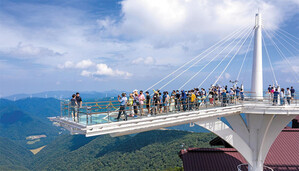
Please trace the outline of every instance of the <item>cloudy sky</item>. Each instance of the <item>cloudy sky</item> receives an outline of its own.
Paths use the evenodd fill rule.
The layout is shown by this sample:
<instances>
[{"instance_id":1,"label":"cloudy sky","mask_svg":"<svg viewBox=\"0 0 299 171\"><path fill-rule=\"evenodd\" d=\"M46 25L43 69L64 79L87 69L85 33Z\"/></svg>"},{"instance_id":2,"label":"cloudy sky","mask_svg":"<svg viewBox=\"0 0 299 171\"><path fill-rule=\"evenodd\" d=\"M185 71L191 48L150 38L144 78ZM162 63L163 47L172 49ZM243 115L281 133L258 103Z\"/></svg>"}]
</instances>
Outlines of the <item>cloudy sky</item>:
<instances>
[{"instance_id":1,"label":"cloudy sky","mask_svg":"<svg viewBox=\"0 0 299 171\"><path fill-rule=\"evenodd\" d=\"M95 91L146 89L166 76L217 42L233 32L245 26L254 27L254 15L259 9L263 16L264 27L269 36L263 33L278 84L285 86L293 85L298 88L299 70L299 0L223 0L142 0L72 0L68 1L62 0L45 1L41 0L0 0L0 93L1 97L19 93L31 93L54 90ZM206 80L206 77L221 60L230 49L225 50L186 86L186 88L196 87L205 80L202 86L208 86L219 78L218 84L228 84L228 80L235 80L248 47L249 51L239 79L245 86L250 87L252 56L252 45L247 47L253 34L249 34L240 51L234 50L212 74ZM218 49L199 62L194 61L153 88L159 88L173 78L182 73L179 77L163 88L166 89L177 89L215 57L220 50ZM275 80L264 49L264 82L265 86ZM222 71L233 55L236 51L236 57L221 76ZM280 53L276 50L269 37L273 39L280 49ZM187 72L181 72L193 64Z\"/></svg>"}]
</instances>

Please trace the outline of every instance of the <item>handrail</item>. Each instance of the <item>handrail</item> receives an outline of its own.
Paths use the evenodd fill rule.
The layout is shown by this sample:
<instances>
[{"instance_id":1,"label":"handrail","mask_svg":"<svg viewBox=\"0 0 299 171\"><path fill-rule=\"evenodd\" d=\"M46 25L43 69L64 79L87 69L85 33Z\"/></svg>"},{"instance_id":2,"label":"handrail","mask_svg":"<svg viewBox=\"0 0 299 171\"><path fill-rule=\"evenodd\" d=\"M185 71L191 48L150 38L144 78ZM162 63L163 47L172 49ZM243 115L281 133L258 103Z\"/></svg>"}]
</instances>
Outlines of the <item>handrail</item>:
<instances>
[{"instance_id":1,"label":"handrail","mask_svg":"<svg viewBox=\"0 0 299 171\"><path fill-rule=\"evenodd\" d=\"M215 95L211 97L207 96L201 98L197 98L192 103L189 98L183 100L177 99L173 96L167 103L155 103L151 97L151 103L147 105L145 101L142 105L133 104L135 105L128 105L127 103L121 111L122 113L126 112L125 118L130 117L137 117L149 115L166 114L177 113L183 111L198 111L202 109L213 108L217 107L241 105L249 103L255 105L261 104L265 104L264 108L265 107L269 107L276 103L271 95L267 94L259 98L260 97L247 96L245 93L243 97L239 96L231 95L227 94L227 96L223 97L220 95ZM87 102L83 102L81 107L75 106L71 106L69 101L61 101L61 117L65 117L71 120L75 121L74 117L78 117L77 122L81 122L86 119L86 125L93 124L112 122L116 121L116 117L120 110L120 103L114 99L110 101L105 101L105 104L103 101ZM299 99L294 99L290 102L297 107ZM92 124L93 117L96 118ZM83 114L86 118L82 118Z\"/></svg>"}]
</instances>

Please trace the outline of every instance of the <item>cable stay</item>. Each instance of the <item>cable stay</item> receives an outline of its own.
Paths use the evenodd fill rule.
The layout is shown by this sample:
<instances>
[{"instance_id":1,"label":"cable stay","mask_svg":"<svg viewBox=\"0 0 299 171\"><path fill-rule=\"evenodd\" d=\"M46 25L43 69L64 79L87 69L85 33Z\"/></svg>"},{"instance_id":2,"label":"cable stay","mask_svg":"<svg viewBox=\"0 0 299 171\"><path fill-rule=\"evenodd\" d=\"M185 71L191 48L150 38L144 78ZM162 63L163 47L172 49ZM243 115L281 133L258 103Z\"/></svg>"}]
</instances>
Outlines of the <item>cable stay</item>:
<instances>
[{"instance_id":1,"label":"cable stay","mask_svg":"<svg viewBox=\"0 0 299 171\"><path fill-rule=\"evenodd\" d=\"M201 83L201 85L200 83L198 87L199 89L202 85L210 76L221 64L229 55L235 48L244 38L244 36L245 38L247 34L250 35L247 33L249 33L253 30L248 30L250 31L246 33L237 43L235 46L234 44L234 46L228 53L218 64L208 75Z\"/></svg>"},{"instance_id":2,"label":"cable stay","mask_svg":"<svg viewBox=\"0 0 299 171\"><path fill-rule=\"evenodd\" d=\"M254 35L253 33L249 43L247 50L242 62L239 72L237 76L237 79L235 80L239 80L240 75L244 64L248 53L249 51L250 46L252 42Z\"/></svg>"},{"instance_id":3,"label":"cable stay","mask_svg":"<svg viewBox=\"0 0 299 171\"><path fill-rule=\"evenodd\" d=\"M299 45L299 44L298 40L295 39L291 37L285 33L281 31L278 29L277 32L279 33L294 43L298 45Z\"/></svg>"},{"instance_id":4,"label":"cable stay","mask_svg":"<svg viewBox=\"0 0 299 171\"><path fill-rule=\"evenodd\" d=\"M206 58L207 56L213 52L219 47L223 45L223 44L227 42L226 40L225 42L221 43L218 47L214 49L204 56L190 66L188 68L181 72L175 77L158 89L162 90L160 89L162 89L173 81L179 77L184 73L187 71L202 60ZM247 28L246 29L247 31Z\"/></svg>"},{"instance_id":5,"label":"cable stay","mask_svg":"<svg viewBox=\"0 0 299 171\"><path fill-rule=\"evenodd\" d=\"M225 50L233 43L239 38L242 36L240 34L237 39L235 39L231 42L224 48L215 56L203 67L195 74L187 81L178 89L180 90L186 85L195 77L204 69L212 62Z\"/></svg>"},{"instance_id":6,"label":"cable stay","mask_svg":"<svg viewBox=\"0 0 299 171\"><path fill-rule=\"evenodd\" d=\"M273 34L277 36L283 40L284 41L291 46L296 50L299 52L299 49L294 46L294 45L289 42L283 37L281 36L277 33L273 32ZM278 40L277 37L276 39Z\"/></svg>"},{"instance_id":7,"label":"cable stay","mask_svg":"<svg viewBox=\"0 0 299 171\"><path fill-rule=\"evenodd\" d=\"M297 82L299 82L297 75L297 72L296 71L291 64L284 54L282 52L275 42L273 40L271 36L270 38L270 36L266 30L265 31L265 32L269 39L270 39L272 43L275 47L277 51L280 55L286 62L291 68L294 72L295 73L293 73Z\"/></svg>"},{"instance_id":8,"label":"cable stay","mask_svg":"<svg viewBox=\"0 0 299 171\"><path fill-rule=\"evenodd\" d=\"M284 30L280 28L278 29L282 31L280 32L283 32L298 40L299 42L299 38L295 36Z\"/></svg>"},{"instance_id":9,"label":"cable stay","mask_svg":"<svg viewBox=\"0 0 299 171\"><path fill-rule=\"evenodd\" d=\"M288 49L278 38L274 37L288 52L294 56L296 56L293 52ZM284 38L279 35L275 33L272 34L274 34L281 38L283 40L291 46L296 50L299 52L299 49L298 49L290 43L285 40Z\"/></svg>"},{"instance_id":10,"label":"cable stay","mask_svg":"<svg viewBox=\"0 0 299 171\"><path fill-rule=\"evenodd\" d=\"M233 35L234 35L241 30L244 30L242 29L247 28L247 26L243 26L245 27L241 27L241 29L239 29L230 34L210 47L198 55L196 56L192 59L181 66L174 71L169 74L165 77L163 78L159 81L148 88L145 90L147 91L163 81L168 78L175 73L190 63L198 58L203 54L216 46L220 43L227 40L229 38Z\"/></svg>"},{"instance_id":11,"label":"cable stay","mask_svg":"<svg viewBox=\"0 0 299 171\"><path fill-rule=\"evenodd\" d=\"M231 58L229 62L224 69L217 79L213 84L214 85L218 82L221 77L228 67L235 57L239 52L240 50L243 46L246 41L251 33L253 32L253 28L242 43L241 45L232 58Z\"/></svg>"},{"instance_id":12,"label":"cable stay","mask_svg":"<svg viewBox=\"0 0 299 171\"><path fill-rule=\"evenodd\" d=\"M270 66L272 72L275 82L276 85L278 85L278 84L275 73L273 67L272 63L270 59L270 58L266 44L264 40L264 37L262 37L262 41L263 45L265 48L266 53Z\"/></svg>"}]
</instances>

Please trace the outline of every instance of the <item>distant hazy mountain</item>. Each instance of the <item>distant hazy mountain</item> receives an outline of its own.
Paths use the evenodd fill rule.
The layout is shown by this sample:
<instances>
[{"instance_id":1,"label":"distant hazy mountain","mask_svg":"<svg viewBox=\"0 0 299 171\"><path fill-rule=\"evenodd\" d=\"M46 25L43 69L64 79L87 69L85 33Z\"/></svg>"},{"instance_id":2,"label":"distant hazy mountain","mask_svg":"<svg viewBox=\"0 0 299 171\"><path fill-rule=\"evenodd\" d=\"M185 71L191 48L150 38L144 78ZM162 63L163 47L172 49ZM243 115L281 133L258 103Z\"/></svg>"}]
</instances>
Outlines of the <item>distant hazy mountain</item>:
<instances>
[{"instance_id":1,"label":"distant hazy mountain","mask_svg":"<svg viewBox=\"0 0 299 171\"><path fill-rule=\"evenodd\" d=\"M67 99L71 98L71 95L77 92L73 91L46 91L44 92L37 93L31 94L17 94L5 97L3 97L4 99L13 100L13 101L26 98L50 98L63 99ZM99 92L93 91L85 91L79 92L81 96L85 99L91 99L89 98L96 99L106 97L114 97L120 94L121 92L122 91L112 90L110 91Z\"/></svg>"}]
</instances>

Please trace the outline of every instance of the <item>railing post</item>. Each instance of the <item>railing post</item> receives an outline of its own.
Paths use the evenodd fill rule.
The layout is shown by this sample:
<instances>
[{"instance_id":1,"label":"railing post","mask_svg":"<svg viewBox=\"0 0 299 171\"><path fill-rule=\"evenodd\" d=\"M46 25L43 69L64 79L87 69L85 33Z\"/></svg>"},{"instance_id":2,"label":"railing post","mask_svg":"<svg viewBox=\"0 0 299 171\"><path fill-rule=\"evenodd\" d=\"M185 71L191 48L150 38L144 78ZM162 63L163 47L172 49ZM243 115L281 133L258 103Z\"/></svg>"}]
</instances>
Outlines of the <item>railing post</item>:
<instances>
[{"instance_id":1,"label":"railing post","mask_svg":"<svg viewBox=\"0 0 299 171\"><path fill-rule=\"evenodd\" d=\"M68 102L67 106L68 118L70 118L70 113L69 109L70 107Z\"/></svg>"},{"instance_id":2,"label":"railing post","mask_svg":"<svg viewBox=\"0 0 299 171\"><path fill-rule=\"evenodd\" d=\"M108 117L108 124L110 121L110 106L109 108L110 103L110 101L107 107Z\"/></svg>"},{"instance_id":3,"label":"railing post","mask_svg":"<svg viewBox=\"0 0 299 171\"><path fill-rule=\"evenodd\" d=\"M60 114L62 118L62 114L63 110L62 112L63 108L63 105L61 100L60 103Z\"/></svg>"}]
</instances>

